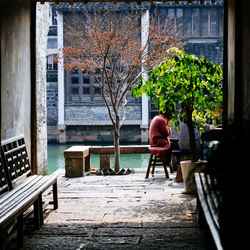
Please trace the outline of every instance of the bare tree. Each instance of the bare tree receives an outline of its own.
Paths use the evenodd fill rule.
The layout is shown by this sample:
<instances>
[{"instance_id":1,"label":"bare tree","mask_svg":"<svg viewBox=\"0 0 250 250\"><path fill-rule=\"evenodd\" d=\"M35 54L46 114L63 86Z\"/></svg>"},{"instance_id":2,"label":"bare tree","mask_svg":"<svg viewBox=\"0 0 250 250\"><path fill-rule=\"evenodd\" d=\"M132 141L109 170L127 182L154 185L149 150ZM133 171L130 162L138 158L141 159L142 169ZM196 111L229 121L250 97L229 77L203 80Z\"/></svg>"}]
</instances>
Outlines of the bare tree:
<instances>
[{"instance_id":1,"label":"bare tree","mask_svg":"<svg viewBox=\"0 0 250 250\"><path fill-rule=\"evenodd\" d=\"M142 25L141 18L145 9L139 8L134 5L108 3L101 5L96 4L90 11L87 7L80 13L76 13L69 18L66 24L66 31L65 36L66 40L66 44L60 54L63 58L65 69L72 71L76 69L89 73L101 72L101 77L96 77L95 81L101 89L102 96L114 128L115 164L113 169L117 172L120 168L120 151L119 147L120 129L125 119L125 106L127 102L127 97L130 93L132 86L139 81L143 73L149 71L165 57L167 49L171 47L183 47L176 28L166 20L165 25L159 25L151 20L151 25L148 23ZM145 32L146 28L146 38L142 44L141 32Z\"/></svg>"}]
</instances>

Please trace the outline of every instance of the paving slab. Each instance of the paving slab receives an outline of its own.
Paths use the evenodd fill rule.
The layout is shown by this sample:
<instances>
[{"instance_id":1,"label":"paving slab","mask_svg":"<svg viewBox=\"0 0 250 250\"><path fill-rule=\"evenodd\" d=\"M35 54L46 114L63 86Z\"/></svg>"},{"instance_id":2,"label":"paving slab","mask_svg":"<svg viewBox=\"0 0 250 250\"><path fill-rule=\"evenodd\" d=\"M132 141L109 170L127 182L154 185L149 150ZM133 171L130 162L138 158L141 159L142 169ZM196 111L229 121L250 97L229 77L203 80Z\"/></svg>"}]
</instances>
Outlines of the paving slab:
<instances>
[{"instance_id":1,"label":"paving slab","mask_svg":"<svg viewBox=\"0 0 250 250\"><path fill-rule=\"evenodd\" d=\"M45 222L41 229L36 231L29 229L25 232L24 244L22 249L121 249L193 249L201 250L205 249L203 243L203 235L198 226L196 204L196 196L183 194L183 183L175 183L175 177L176 173L170 175L170 179L166 179L163 169L158 168L155 175L146 180L145 175L146 169L136 169L135 173L124 176L97 176L93 175L77 178L65 178L62 170L58 180L58 189L59 207L57 210L47 209L45 216ZM49 199L52 194L48 194L44 199Z\"/></svg>"}]
</instances>

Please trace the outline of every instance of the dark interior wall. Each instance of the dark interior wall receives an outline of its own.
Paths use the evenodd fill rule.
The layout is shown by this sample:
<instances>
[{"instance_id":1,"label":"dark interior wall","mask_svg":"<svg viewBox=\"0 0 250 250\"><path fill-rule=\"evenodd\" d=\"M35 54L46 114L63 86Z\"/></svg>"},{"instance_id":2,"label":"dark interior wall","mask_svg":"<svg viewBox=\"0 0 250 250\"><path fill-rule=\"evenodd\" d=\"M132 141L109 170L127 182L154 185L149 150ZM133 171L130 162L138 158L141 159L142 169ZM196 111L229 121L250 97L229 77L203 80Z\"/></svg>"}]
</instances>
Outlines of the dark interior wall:
<instances>
[{"instance_id":1,"label":"dark interior wall","mask_svg":"<svg viewBox=\"0 0 250 250\"><path fill-rule=\"evenodd\" d=\"M23 133L25 137L28 148L30 150L31 126L31 114L30 110L31 96L30 52L30 0L14 1L16 0L1 0L0 12L1 24L1 122L2 120L1 129L1 134L2 140Z\"/></svg>"},{"instance_id":2,"label":"dark interior wall","mask_svg":"<svg viewBox=\"0 0 250 250\"><path fill-rule=\"evenodd\" d=\"M242 81L243 85L242 86L242 116L243 120L249 124L250 124L250 19L249 15L250 5L250 1L243 1L244 3L241 10L242 26L242 66L243 64ZM247 129L250 130L250 128Z\"/></svg>"},{"instance_id":3,"label":"dark interior wall","mask_svg":"<svg viewBox=\"0 0 250 250\"><path fill-rule=\"evenodd\" d=\"M226 84L227 93L224 107L227 107L227 115L226 128L224 132L223 159L217 163L218 167L223 166L221 174L222 176L222 204L220 214L222 239L224 249L250 249L249 232L250 215L249 210L250 199L249 192L249 182L250 170L247 156L249 155L249 146L245 144L250 141L250 17L249 13L250 5L250 0L225 0L225 5L228 16L227 28L228 34L225 41L227 50L227 63L224 69L226 72Z\"/></svg>"},{"instance_id":4,"label":"dark interior wall","mask_svg":"<svg viewBox=\"0 0 250 250\"><path fill-rule=\"evenodd\" d=\"M228 96L227 105L227 112L230 123L233 122L234 118L234 103L235 97L234 99L235 93L235 1L229 1L228 4L228 21L227 19L228 25L227 24L228 34L228 51L226 51L228 60L227 63L228 70L227 75L228 81L227 90L228 88L227 98Z\"/></svg>"}]
</instances>

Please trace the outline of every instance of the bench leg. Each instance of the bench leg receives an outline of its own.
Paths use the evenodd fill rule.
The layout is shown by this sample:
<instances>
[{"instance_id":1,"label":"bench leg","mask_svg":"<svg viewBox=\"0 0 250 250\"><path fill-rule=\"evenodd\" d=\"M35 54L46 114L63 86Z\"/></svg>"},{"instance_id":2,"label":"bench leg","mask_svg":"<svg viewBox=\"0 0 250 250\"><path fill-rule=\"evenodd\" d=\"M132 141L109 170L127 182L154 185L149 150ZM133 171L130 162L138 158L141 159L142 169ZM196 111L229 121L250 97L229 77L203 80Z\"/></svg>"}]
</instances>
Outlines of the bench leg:
<instances>
[{"instance_id":1,"label":"bench leg","mask_svg":"<svg viewBox=\"0 0 250 250\"><path fill-rule=\"evenodd\" d=\"M17 218L17 235L18 247L21 248L23 244L23 234L24 236L23 231L23 214L20 214Z\"/></svg>"},{"instance_id":2,"label":"bench leg","mask_svg":"<svg viewBox=\"0 0 250 250\"><path fill-rule=\"evenodd\" d=\"M42 195L41 193L38 197L38 202L39 210L39 214L40 226L44 224L43 211L43 204L42 199Z\"/></svg>"},{"instance_id":3,"label":"bench leg","mask_svg":"<svg viewBox=\"0 0 250 250\"><path fill-rule=\"evenodd\" d=\"M58 200L57 185L57 180L53 185L53 197L54 209L55 211L58 207Z\"/></svg>"},{"instance_id":4,"label":"bench leg","mask_svg":"<svg viewBox=\"0 0 250 250\"><path fill-rule=\"evenodd\" d=\"M39 229L41 225L40 220L40 210L39 197L34 203L34 226L37 231Z\"/></svg>"},{"instance_id":5,"label":"bench leg","mask_svg":"<svg viewBox=\"0 0 250 250\"><path fill-rule=\"evenodd\" d=\"M3 231L1 226L0 229L0 250L3 250Z\"/></svg>"}]
</instances>

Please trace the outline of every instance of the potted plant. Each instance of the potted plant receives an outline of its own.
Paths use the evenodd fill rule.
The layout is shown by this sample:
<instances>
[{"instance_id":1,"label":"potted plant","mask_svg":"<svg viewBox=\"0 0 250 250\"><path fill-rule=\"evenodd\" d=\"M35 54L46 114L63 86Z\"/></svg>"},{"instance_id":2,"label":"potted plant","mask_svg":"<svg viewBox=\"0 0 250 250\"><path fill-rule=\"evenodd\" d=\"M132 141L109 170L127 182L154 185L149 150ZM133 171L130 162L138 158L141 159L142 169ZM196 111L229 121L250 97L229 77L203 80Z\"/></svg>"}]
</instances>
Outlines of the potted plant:
<instances>
[{"instance_id":1,"label":"potted plant","mask_svg":"<svg viewBox=\"0 0 250 250\"><path fill-rule=\"evenodd\" d=\"M173 118L173 125L178 129L178 127L180 120L184 120L188 127L190 147L190 161L193 167L199 158L195 137L195 127L201 130L208 118L213 119L216 110L221 109L222 101L222 66L209 62L206 58L202 57L199 58L177 48L172 48L167 51L167 56L162 63L158 65L152 70L149 78L144 85L141 81L137 86L133 88L133 95L138 97L145 93L150 96L152 100L161 110L165 111L166 107L171 107L174 113ZM174 112L181 107L185 112ZM193 119L198 116L199 116L199 119Z\"/></svg>"}]
</instances>

